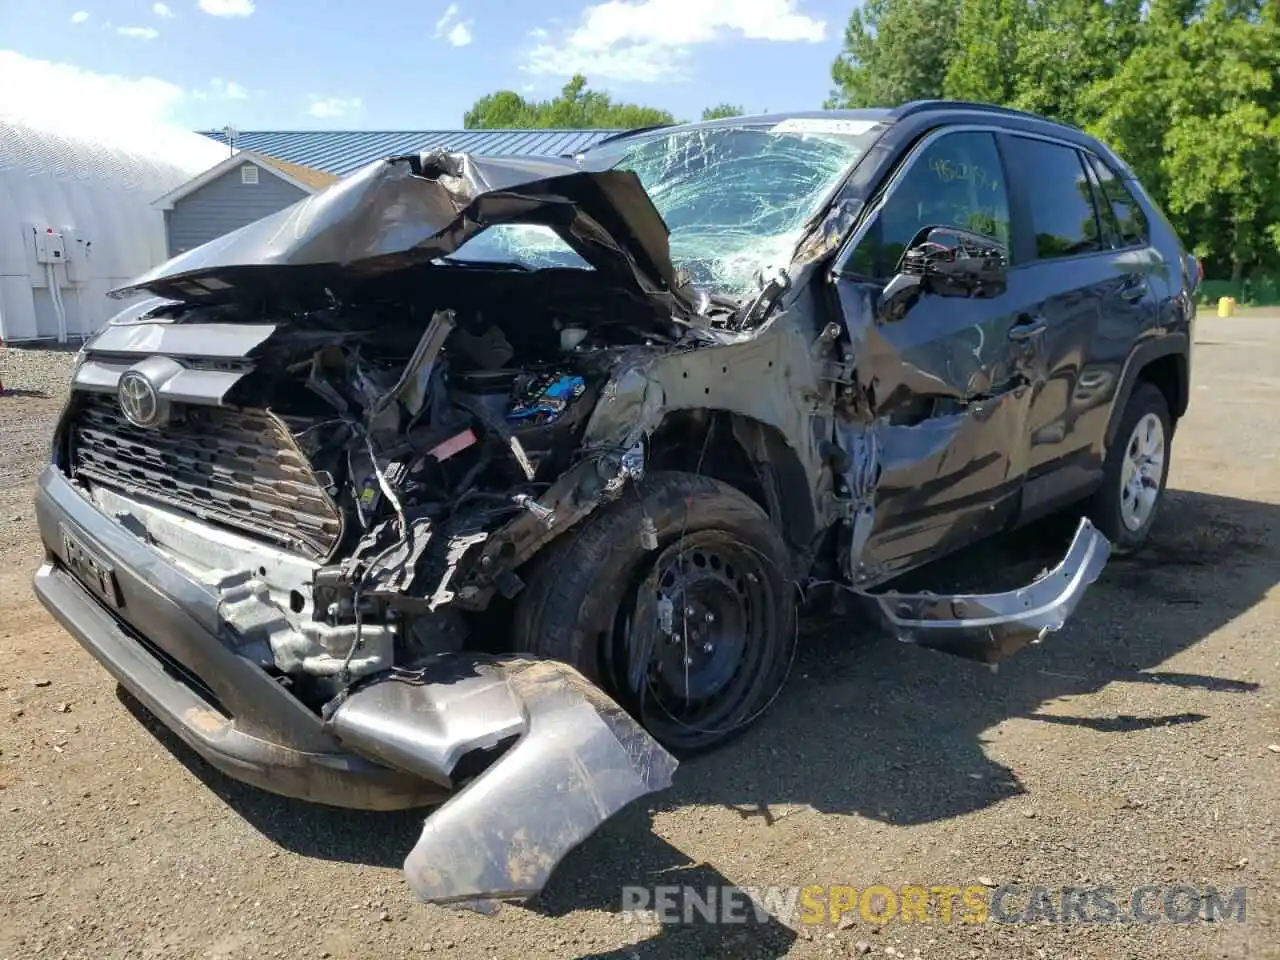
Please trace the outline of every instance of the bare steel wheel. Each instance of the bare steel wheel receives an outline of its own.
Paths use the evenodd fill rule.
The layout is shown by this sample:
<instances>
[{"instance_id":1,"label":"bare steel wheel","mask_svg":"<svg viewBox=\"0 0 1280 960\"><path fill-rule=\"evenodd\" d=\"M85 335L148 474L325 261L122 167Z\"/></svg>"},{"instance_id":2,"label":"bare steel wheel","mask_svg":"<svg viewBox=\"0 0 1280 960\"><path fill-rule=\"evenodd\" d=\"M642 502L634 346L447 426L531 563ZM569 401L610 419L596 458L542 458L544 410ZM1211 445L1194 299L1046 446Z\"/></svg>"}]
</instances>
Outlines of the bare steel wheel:
<instances>
[{"instance_id":1,"label":"bare steel wheel","mask_svg":"<svg viewBox=\"0 0 1280 960\"><path fill-rule=\"evenodd\" d=\"M712 529L682 536L663 550L620 607L614 632L605 651L613 683L643 725L660 741L679 752L693 752L748 723L778 687L777 667L793 639L778 632L779 602L789 602L771 558L727 531Z\"/></svg>"},{"instance_id":2,"label":"bare steel wheel","mask_svg":"<svg viewBox=\"0 0 1280 960\"><path fill-rule=\"evenodd\" d=\"M795 642L795 606L788 550L778 530L762 508L741 491L711 478L676 472L654 472L624 497L599 509L536 560L513 616L513 648L569 662L598 683L670 750L685 757L720 745L748 726L770 705L784 681ZM658 549L646 550L638 533L647 521L658 532Z\"/></svg>"},{"instance_id":3,"label":"bare steel wheel","mask_svg":"<svg viewBox=\"0 0 1280 960\"><path fill-rule=\"evenodd\" d=\"M1121 554L1134 551L1145 543L1156 518L1167 482L1172 434L1172 425L1165 396L1152 383L1140 382L1134 388L1106 455L1102 484L1090 503L1089 514L1096 526L1111 540L1114 552Z\"/></svg>"}]
</instances>

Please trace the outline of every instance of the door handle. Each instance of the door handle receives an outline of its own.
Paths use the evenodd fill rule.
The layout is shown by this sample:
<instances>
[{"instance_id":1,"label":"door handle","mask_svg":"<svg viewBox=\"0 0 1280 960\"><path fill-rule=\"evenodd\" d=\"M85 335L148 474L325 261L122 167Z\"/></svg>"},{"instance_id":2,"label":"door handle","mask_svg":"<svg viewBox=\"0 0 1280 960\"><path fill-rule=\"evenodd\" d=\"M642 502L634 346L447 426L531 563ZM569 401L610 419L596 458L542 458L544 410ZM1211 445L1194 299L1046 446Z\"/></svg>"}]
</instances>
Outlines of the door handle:
<instances>
[{"instance_id":1,"label":"door handle","mask_svg":"<svg viewBox=\"0 0 1280 960\"><path fill-rule=\"evenodd\" d=\"M1144 280L1139 280L1138 282L1126 285L1120 292L1120 296L1124 301L1132 303L1141 299L1145 296L1149 289L1147 282Z\"/></svg>"},{"instance_id":2,"label":"door handle","mask_svg":"<svg viewBox=\"0 0 1280 960\"><path fill-rule=\"evenodd\" d=\"M1023 314L1019 317L1008 332L1008 339L1015 341L1022 341L1030 338L1044 331L1047 326L1046 322L1042 317Z\"/></svg>"}]
</instances>

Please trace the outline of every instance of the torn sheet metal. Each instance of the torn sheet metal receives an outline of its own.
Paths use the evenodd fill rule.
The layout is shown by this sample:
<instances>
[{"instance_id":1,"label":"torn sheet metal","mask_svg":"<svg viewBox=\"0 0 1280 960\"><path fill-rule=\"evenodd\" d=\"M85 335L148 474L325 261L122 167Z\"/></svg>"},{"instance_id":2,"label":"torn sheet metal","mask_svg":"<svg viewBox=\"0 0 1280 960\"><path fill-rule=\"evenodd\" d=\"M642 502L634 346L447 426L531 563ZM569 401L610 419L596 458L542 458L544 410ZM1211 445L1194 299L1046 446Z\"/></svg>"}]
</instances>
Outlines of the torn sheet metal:
<instances>
[{"instance_id":1,"label":"torn sheet metal","mask_svg":"<svg viewBox=\"0 0 1280 960\"><path fill-rule=\"evenodd\" d=\"M625 712L572 669L554 662L530 662L523 670L508 673L508 680L527 711L528 731L509 752L426 821L422 836L406 860L405 869L412 890L425 902L473 904L477 901L524 900L539 892L563 858L607 820L633 800L669 786L678 763Z\"/></svg>"},{"instance_id":2,"label":"torn sheet metal","mask_svg":"<svg viewBox=\"0 0 1280 960\"><path fill-rule=\"evenodd\" d=\"M328 712L327 723L342 743L370 758L450 788L456 763L469 751L493 748L508 738L522 734L526 725L522 705L513 695L501 669L494 663L476 663L475 658L446 655L432 659L429 666L416 671L387 672L351 689Z\"/></svg>"},{"instance_id":3,"label":"torn sheet metal","mask_svg":"<svg viewBox=\"0 0 1280 960\"><path fill-rule=\"evenodd\" d=\"M1082 519L1063 561L1029 586L1003 593L968 595L902 594L898 593L864 594L877 602L881 614L901 640L986 663L995 663L1061 627L1074 610L1088 586L1096 580L1109 558L1110 541L1086 519Z\"/></svg>"},{"instance_id":4,"label":"torn sheet metal","mask_svg":"<svg viewBox=\"0 0 1280 960\"><path fill-rule=\"evenodd\" d=\"M574 161L510 157L480 158L460 153L437 151L376 161L318 194L167 261L110 294L119 298L146 291L195 303L250 302L288 294L315 297L335 285L435 261L456 251L464 242L492 225L518 223L547 226L603 275L658 302L666 314L694 315L692 304L681 290L670 257L667 227L635 174L620 170L583 172Z\"/></svg>"},{"instance_id":5,"label":"torn sheet metal","mask_svg":"<svg viewBox=\"0 0 1280 960\"><path fill-rule=\"evenodd\" d=\"M527 899L540 891L559 862L599 826L633 800L669 786L678 763L621 708L572 668L557 662L460 654L435 657L420 672L390 674L355 689L330 713L329 724L342 743L382 763L447 785L467 752L494 748L516 736L518 740L477 778L427 819L423 832L404 865L414 893L426 902L479 906L496 901Z\"/></svg>"},{"instance_id":6,"label":"torn sheet metal","mask_svg":"<svg viewBox=\"0 0 1280 960\"><path fill-rule=\"evenodd\" d=\"M451 310L438 310L433 315L414 352L395 385L374 404L368 415L371 420L397 400L401 402L410 416L416 416L421 410L427 399L429 382L437 360L445 342L456 327L455 313Z\"/></svg>"}]
</instances>

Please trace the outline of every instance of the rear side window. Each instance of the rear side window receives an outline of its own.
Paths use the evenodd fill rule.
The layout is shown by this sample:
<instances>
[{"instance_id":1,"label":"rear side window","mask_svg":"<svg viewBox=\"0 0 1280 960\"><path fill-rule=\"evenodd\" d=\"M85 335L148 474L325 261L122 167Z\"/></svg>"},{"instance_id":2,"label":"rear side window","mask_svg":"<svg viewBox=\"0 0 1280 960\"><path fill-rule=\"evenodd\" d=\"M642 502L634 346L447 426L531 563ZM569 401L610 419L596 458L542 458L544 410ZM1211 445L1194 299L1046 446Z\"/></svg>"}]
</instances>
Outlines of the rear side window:
<instances>
[{"instance_id":1,"label":"rear side window","mask_svg":"<svg viewBox=\"0 0 1280 960\"><path fill-rule=\"evenodd\" d=\"M1011 146L1027 187L1037 259L1047 259L1096 252L1104 249L1092 189L1079 153L1071 147L1022 137L1010 137Z\"/></svg>"},{"instance_id":2,"label":"rear side window","mask_svg":"<svg viewBox=\"0 0 1280 960\"><path fill-rule=\"evenodd\" d=\"M1095 157L1089 157L1089 162L1099 183L1102 196L1116 220L1122 247L1145 245L1149 234L1147 220L1140 206L1121 180L1117 178L1107 165Z\"/></svg>"},{"instance_id":3,"label":"rear side window","mask_svg":"<svg viewBox=\"0 0 1280 960\"><path fill-rule=\"evenodd\" d=\"M1008 249L1009 240L1009 206L1004 172L993 135L983 132L956 132L937 137L911 159L891 189L876 219L850 258L849 265L857 273L880 278L892 276L904 251L925 227L959 227L991 237Z\"/></svg>"},{"instance_id":4,"label":"rear side window","mask_svg":"<svg viewBox=\"0 0 1280 960\"><path fill-rule=\"evenodd\" d=\"M1120 227L1112 207L1102 194L1100 185L1094 168L1087 154L1082 154L1085 158L1085 165L1093 189L1095 206L1102 229L1102 237L1105 246L1111 249L1123 248L1125 245L1121 237Z\"/></svg>"}]
</instances>

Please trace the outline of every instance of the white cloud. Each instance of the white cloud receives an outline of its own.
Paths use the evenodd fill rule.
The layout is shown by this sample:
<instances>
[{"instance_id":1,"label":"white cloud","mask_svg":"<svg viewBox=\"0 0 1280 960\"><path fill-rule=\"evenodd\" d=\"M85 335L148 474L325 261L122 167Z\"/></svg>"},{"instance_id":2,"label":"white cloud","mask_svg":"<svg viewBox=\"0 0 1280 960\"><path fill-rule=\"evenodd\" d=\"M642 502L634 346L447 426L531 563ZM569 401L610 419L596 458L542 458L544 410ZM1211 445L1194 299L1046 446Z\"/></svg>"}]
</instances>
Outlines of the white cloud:
<instances>
[{"instance_id":1,"label":"white cloud","mask_svg":"<svg viewBox=\"0 0 1280 960\"><path fill-rule=\"evenodd\" d=\"M253 14L255 10L255 3L251 0L199 0L199 8L209 15L221 17L247 17Z\"/></svg>"},{"instance_id":2,"label":"white cloud","mask_svg":"<svg viewBox=\"0 0 1280 960\"><path fill-rule=\"evenodd\" d=\"M531 73L567 76L582 72L592 79L643 82L676 79L687 75L691 47L731 37L779 42L820 42L826 38L826 22L800 12L801 0L610 0L586 7L576 27L553 41L541 28L530 35L536 41L522 67Z\"/></svg>"},{"instance_id":3,"label":"white cloud","mask_svg":"<svg viewBox=\"0 0 1280 960\"><path fill-rule=\"evenodd\" d=\"M116 27L116 32L120 35L143 40L153 40L159 36L159 32L152 28L148 27L126 26Z\"/></svg>"},{"instance_id":4,"label":"white cloud","mask_svg":"<svg viewBox=\"0 0 1280 960\"><path fill-rule=\"evenodd\" d=\"M690 75L688 49L649 42L624 44L608 49L596 50L569 45L561 47L550 44L537 45L528 54L522 68L531 73L566 77L581 73L591 79L606 79L626 82L649 83L687 79Z\"/></svg>"},{"instance_id":5,"label":"white cloud","mask_svg":"<svg viewBox=\"0 0 1280 960\"><path fill-rule=\"evenodd\" d=\"M214 77L209 82L206 87L193 92L193 98L199 100L244 100L249 98L250 94L248 89L239 83L219 77Z\"/></svg>"},{"instance_id":6,"label":"white cloud","mask_svg":"<svg viewBox=\"0 0 1280 960\"><path fill-rule=\"evenodd\" d=\"M152 5L152 12L159 17L167 19L175 17L173 10L165 3L161 2L157 2Z\"/></svg>"},{"instance_id":7,"label":"white cloud","mask_svg":"<svg viewBox=\"0 0 1280 960\"><path fill-rule=\"evenodd\" d=\"M472 28L473 20L459 20L459 6L455 3L450 3L436 24L434 37L443 38L453 46L460 47L469 45L473 39Z\"/></svg>"},{"instance_id":8,"label":"white cloud","mask_svg":"<svg viewBox=\"0 0 1280 960\"><path fill-rule=\"evenodd\" d=\"M182 89L175 84L153 77L129 77L94 73L69 64L32 59L12 51L0 50L0 112L30 120L59 124L71 130L105 129L163 124L171 120L173 112L184 96Z\"/></svg>"},{"instance_id":9,"label":"white cloud","mask_svg":"<svg viewBox=\"0 0 1280 960\"><path fill-rule=\"evenodd\" d=\"M471 20L455 24L449 31L446 38L450 44L457 47L461 47L469 45L473 39L470 27Z\"/></svg>"},{"instance_id":10,"label":"white cloud","mask_svg":"<svg viewBox=\"0 0 1280 960\"><path fill-rule=\"evenodd\" d=\"M342 118L358 112L362 109L362 100L358 97L342 98L336 97L321 98L313 94L307 111L310 115L317 118L326 119Z\"/></svg>"},{"instance_id":11,"label":"white cloud","mask_svg":"<svg viewBox=\"0 0 1280 960\"><path fill-rule=\"evenodd\" d=\"M435 36L440 37L445 29L452 20L457 16L459 9L456 3L449 3L441 17L437 20L435 28Z\"/></svg>"},{"instance_id":12,"label":"white cloud","mask_svg":"<svg viewBox=\"0 0 1280 960\"><path fill-rule=\"evenodd\" d=\"M77 11L72 14L70 19L72 24L82 24L90 18L90 14L86 11L80 10L82 11Z\"/></svg>"}]
</instances>

